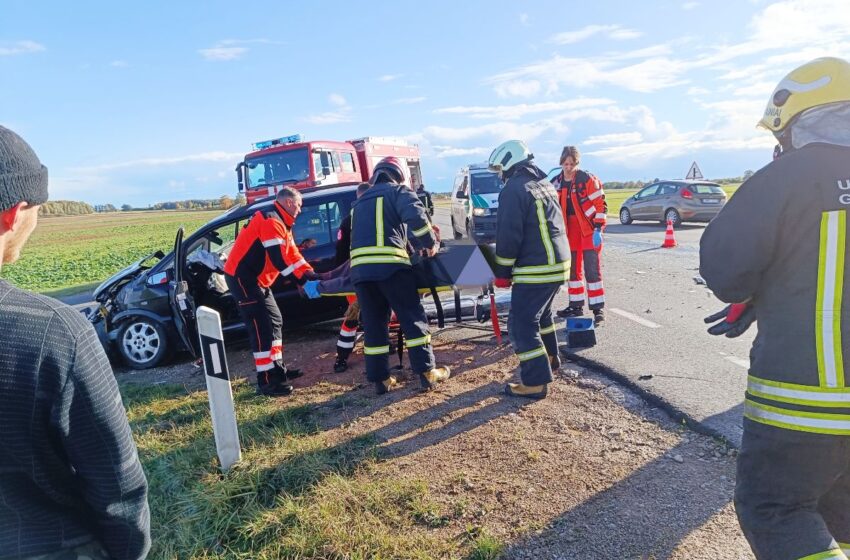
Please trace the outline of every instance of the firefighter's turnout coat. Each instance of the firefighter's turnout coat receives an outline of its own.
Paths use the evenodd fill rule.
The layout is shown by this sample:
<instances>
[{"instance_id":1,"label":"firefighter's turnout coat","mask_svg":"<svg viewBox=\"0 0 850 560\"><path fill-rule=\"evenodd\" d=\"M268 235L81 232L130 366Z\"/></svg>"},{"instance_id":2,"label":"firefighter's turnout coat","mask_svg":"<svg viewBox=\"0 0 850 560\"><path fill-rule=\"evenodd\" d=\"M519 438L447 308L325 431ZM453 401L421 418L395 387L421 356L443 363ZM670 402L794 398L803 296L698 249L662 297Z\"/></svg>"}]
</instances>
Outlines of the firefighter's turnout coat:
<instances>
[{"instance_id":1,"label":"firefighter's turnout coat","mask_svg":"<svg viewBox=\"0 0 850 560\"><path fill-rule=\"evenodd\" d=\"M552 381L550 358L558 357L557 341L551 309L552 301L566 278L571 262L564 222L558 202L558 194L540 169L528 162L519 165L507 181L499 196L499 211L497 215L495 273L496 278L510 278L513 283L508 329L513 348L521 363L520 375L524 385L538 385Z\"/></svg>"}]
</instances>

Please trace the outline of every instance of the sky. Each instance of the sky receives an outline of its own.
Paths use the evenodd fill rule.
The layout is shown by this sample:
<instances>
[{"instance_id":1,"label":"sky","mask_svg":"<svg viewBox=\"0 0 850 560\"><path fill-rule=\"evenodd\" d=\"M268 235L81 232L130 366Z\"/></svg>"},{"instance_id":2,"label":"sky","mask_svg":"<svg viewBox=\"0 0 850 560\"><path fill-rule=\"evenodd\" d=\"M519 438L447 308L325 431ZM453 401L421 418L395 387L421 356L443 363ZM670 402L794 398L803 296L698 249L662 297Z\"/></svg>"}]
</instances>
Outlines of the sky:
<instances>
[{"instance_id":1,"label":"sky","mask_svg":"<svg viewBox=\"0 0 850 560\"><path fill-rule=\"evenodd\" d=\"M366 136L396 136L420 146L425 184L434 192L450 190L455 173L466 164L484 161L498 143L514 138L526 141L544 170L554 167L563 144L579 146L583 167L606 181L683 177L694 160L709 178L738 176L769 163L775 142L768 132L754 128L777 82L794 67L820 56L850 57L850 3L845 0L593 2L480 0L412 2L259 2L245 1L49 2L0 0L0 123L25 137L49 169L51 198L140 207L163 201L236 195L235 166L256 141L299 133L306 139L346 140Z\"/></svg>"}]
</instances>

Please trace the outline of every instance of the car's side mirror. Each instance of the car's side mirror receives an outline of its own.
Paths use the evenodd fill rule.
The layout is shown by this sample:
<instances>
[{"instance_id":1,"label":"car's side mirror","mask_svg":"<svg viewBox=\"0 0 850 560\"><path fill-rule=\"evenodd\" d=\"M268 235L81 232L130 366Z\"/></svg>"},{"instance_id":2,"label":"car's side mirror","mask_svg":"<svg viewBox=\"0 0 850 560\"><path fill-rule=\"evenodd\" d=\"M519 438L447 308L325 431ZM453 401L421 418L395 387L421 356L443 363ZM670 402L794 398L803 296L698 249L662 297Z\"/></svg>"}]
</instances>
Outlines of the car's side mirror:
<instances>
[{"instance_id":1,"label":"car's side mirror","mask_svg":"<svg viewBox=\"0 0 850 560\"><path fill-rule=\"evenodd\" d=\"M468 199L468 195L465 193L459 190L456 197L459 199Z\"/></svg>"},{"instance_id":2,"label":"car's side mirror","mask_svg":"<svg viewBox=\"0 0 850 560\"><path fill-rule=\"evenodd\" d=\"M168 283L169 279L168 272L164 271L152 275L147 278L146 284L152 286L160 285Z\"/></svg>"}]
</instances>

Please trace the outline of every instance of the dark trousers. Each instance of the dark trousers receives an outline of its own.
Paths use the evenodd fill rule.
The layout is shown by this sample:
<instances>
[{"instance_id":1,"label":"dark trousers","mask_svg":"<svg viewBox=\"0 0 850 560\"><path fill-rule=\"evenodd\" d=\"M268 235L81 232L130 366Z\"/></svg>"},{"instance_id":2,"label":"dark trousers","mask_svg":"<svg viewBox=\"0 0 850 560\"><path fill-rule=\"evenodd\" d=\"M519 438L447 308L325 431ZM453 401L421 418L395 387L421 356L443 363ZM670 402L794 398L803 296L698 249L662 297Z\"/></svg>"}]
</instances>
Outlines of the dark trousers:
<instances>
[{"instance_id":1,"label":"dark trousers","mask_svg":"<svg viewBox=\"0 0 850 560\"><path fill-rule=\"evenodd\" d=\"M355 284L355 290L361 307L360 316L364 333L364 349L367 379L372 382L379 382L389 378L389 337L387 321L391 308L395 313L401 329L405 337L412 369L415 374L425 373L436 366L431 344L427 318L418 293L414 274L412 270L400 270L385 280L377 281L366 281Z\"/></svg>"},{"instance_id":2,"label":"dark trousers","mask_svg":"<svg viewBox=\"0 0 850 560\"><path fill-rule=\"evenodd\" d=\"M255 280L225 275L226 281L231 294L235 298L240 315L247 329L253 354L258 383L262 385L282 381L279 369L285 370L282 357L282 316L270 288L260 287Z\"/></svg>"},{"instance_id":3,"label":"dark trousers","mask_svg":"<svg viewBox=\"0 0 850 560\"><path fill-rule=\"evenodd\" d=\"M346 360L352 352L356 342L356 336L359 325L360 311L360 305L358 300L355 299L350 302L345 314L340 330L337 343L337 355L339 359Z\"/></svg>"},{"instance_id":4,"label":"dark trousers","mask_svg":"<svg viewBox=\"0 0 850 560\"><path fill-rule=\"evenodd\" d=\"M508 319L508 334L515 353L520 361L520 376L523 385L536 386L551 382L552 378L550 356L558 357L558 343L551 309L552 303L560 288L560 284L513 284L511 295L511 308Z\"/></svg>"},{"instance_id":5,"label":"dark trousers","mask_svg":"<svg viewBox=\"0 0 850 560\"><path fill-rule=\"evenodd\" d=\"M775 560L795 560L830 551L836 551L818 558L846 558L838 552L843 547L845 554L850 554L850 437L810 434L753 424L751 420L745 419L742 445L738 459L735 505L741 527L757 558Z\"/></svg>"}]
</instances>

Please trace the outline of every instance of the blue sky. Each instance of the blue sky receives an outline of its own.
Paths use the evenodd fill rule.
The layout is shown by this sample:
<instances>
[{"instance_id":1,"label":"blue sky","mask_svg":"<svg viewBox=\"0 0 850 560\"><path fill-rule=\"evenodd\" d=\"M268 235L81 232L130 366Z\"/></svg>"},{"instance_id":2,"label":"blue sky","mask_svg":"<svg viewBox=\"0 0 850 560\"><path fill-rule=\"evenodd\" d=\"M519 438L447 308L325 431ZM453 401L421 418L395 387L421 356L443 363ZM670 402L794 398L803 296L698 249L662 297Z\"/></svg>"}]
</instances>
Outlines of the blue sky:
<instances>
[{"instance_id":1,"label":"blue sky","mask_svg":"<svg viewBox=\"0 0 850 560\"><path fill-rule=\"evenodd\" d=\"M613 2L509 2L498 0L407 2L230 2L44 3L0 0L0 123L18 132L31 143L51 172L51 198L143 206L157 201L215 197L236 192L234 166L254 141L298 133L307 138L342 140L365 136L401 136L421 146L426 185L434 191L448 190L458 167L484 159L499 142L513 137L526 140L544 169L555 165L562 144L577 144L584 154L582 164L605 181L683 176L694 159L707 177L735 176L768 163L774 143L770 135L754 127L776 82L792 68L819 55L850 57L850 3L843 0Z\"/></svg>"}]
</instances>

